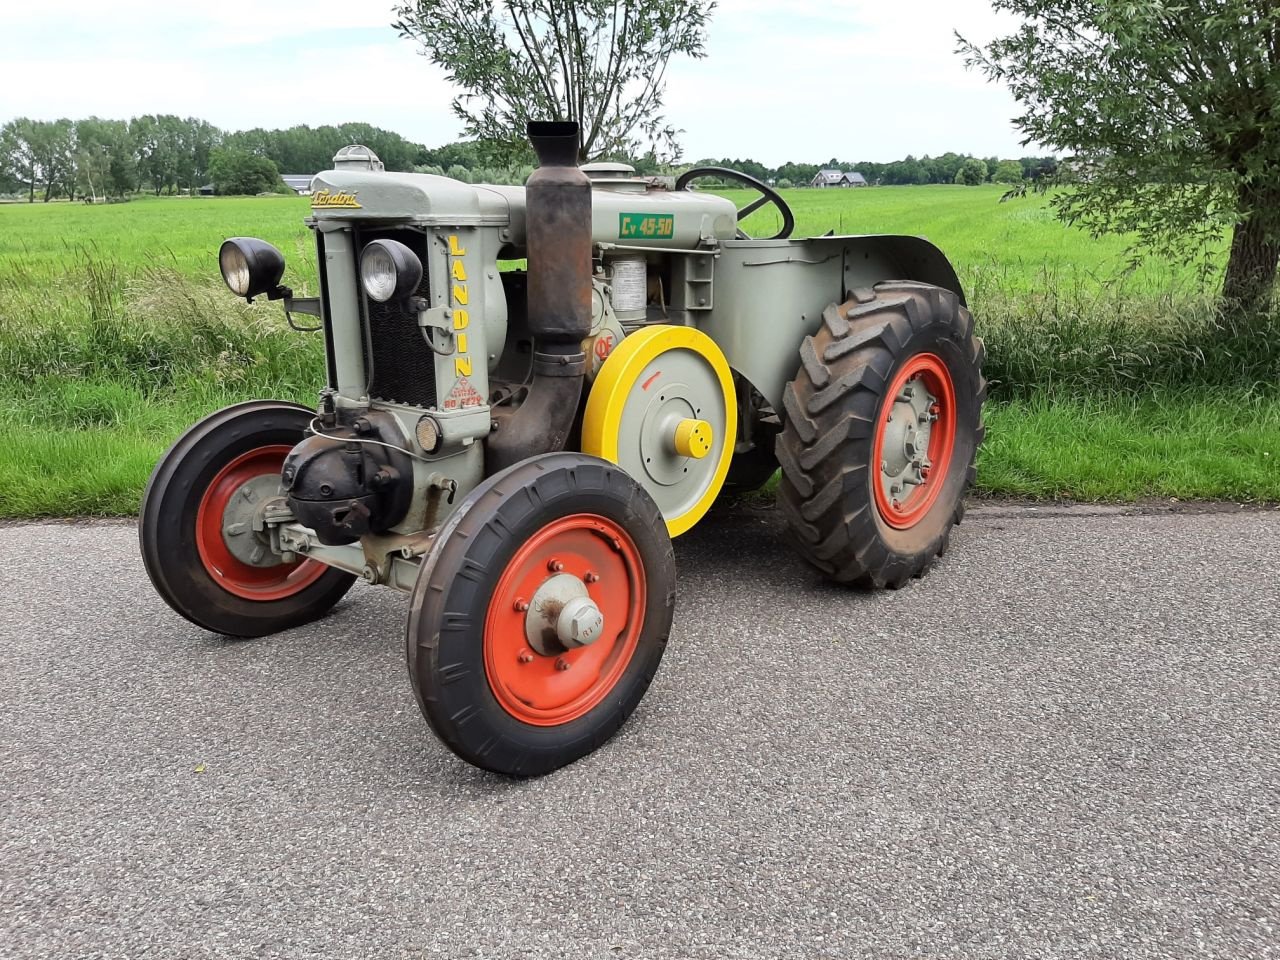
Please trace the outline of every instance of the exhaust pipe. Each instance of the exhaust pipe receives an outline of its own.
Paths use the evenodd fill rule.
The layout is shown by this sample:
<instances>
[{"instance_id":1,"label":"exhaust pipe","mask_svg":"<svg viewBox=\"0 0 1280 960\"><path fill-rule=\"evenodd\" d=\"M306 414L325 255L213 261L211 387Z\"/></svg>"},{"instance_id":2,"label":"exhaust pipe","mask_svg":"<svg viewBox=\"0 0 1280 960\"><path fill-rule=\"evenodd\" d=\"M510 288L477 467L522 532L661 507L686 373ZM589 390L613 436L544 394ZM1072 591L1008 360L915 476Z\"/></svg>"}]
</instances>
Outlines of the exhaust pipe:
<instances>
[{"instance_id":1,"label":"exhaust pipe","mask_svg":"<svg viewBox=\"0 0 1280 960\"><path fill-rule=\"evenodd\" d=\"M592 235L590 179L577 167L579 129L577 122L529 122L526 131L539 163L526 185L527 297L527 320L534 339L533 378L526 401L488 437L486 471L490 475L533 455L563 450L572 429L580 401L587 363L580 344L591 333L591 265Z\"/></svg>"}]
</instances>

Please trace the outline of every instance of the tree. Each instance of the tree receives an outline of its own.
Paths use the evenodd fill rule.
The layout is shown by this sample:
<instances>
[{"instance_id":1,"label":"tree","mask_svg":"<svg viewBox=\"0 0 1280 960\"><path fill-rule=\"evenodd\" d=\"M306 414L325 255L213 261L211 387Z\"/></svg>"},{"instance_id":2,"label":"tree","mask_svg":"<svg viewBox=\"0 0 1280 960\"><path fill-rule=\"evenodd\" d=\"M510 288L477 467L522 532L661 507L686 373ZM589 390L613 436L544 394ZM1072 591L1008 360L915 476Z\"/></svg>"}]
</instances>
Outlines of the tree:
<instances>
[{"instance_id":1,"label":"tree","mask_svg":"<svg viewBox=\"0 0 1280 960\"><path fill-rule=\"evenodd\" d=\"M74 191L73 122L66 118L53 121L35 121L28 124L26 137L37 169L44 184L44 203L61 193Z\"/></svg>"},{"instance_id":2,"label":"tree","mask_svg":"<svg viewBox=\"0 0 1280 960\"><path fill-rule=\"evenodd\" d=\"M986 161L974 158L968 158L961 166L955 175L953 182L960 185L975 186L986 182L988 171Z\"/></svg>"},{"instance_id":3,"label":"tree","mask_svg":"<svg viewBox=\"0 0 1280 960\"><path fill-rule=\"evenodd\" d=\"M393 9L400 36L419 42L422 54L446 71L450 80L462 90L451 105L467 136L488 142L496 160L516 164L528 153L523 131L528 120L578 121L580 128L579 158L583 161L616 154L637 155L645 145L676 158L676 132L662 117L666 69L673 55L704 56L705 29L715 5L711 0L406 0Z\"/></svg>"},{"instance_id":4,"label":"tree","mask_svg":"<svg viewBox=\"0 0 1280 960\"><path fill-rule=\"evenodd\" d=\"M1023 18L1018 30L981 48L957 37L968 64L1009 87L1024 111L1015 121L1026 140L1073 152L1075 179L1052 200L1063 219L1094 232L1134 232L1140 248L1185 255L1210 249L1226 227L1231 230L1231 246L1221 292L1227 303L1250 314L1271 296L1280 259L1280 10L1272 0L991 0L994 8Z\"/></svg>"},{"instance_id":5,"label":"tree","mask_svg":"<svg viewBox=\"0 0 1280 960\"><path fill-rule=\"evenodd\" d=\"M250 195L274 191L280 182L279 173L274 163L268 158L255 155L239 149L223 147L211 150L209 174L219 195Z\"/></svg>"},{"instance_id":6,"label":"tree","mask_svg":"<svg viewBox=\"0 0 1280 960\"><path fill-rule=\"evenodd\" d=\"M997 163L991 176L991 180L996 183L1007 184L1018 184L1024 182L1023 165L1017 160L1004 160Z\"/></svg>"},{"instance_id":7,"label":"tree","mask_svg":"<svg viewBox=\"0 0 1280 960\"><path fill-rule=\"evenodd\" d=\"M34 202L34 193L39 171L33 141L33 132L34 122L24 117L8 122L0 133L0 144L3 148L4 163L7 170L13 178L27 187L29 204Z\"/></svg>"},{"instance_id":8,"label":"tree","mask_svg":"<svg viewBox=\"0 0 1280 960\"><path fill-rule=\"evenodd\" d=\"M1025 180L1038 181L1044 178L1053 178L1058 172L1058 161L1056 157L1045 157L1041 158L1029 157L1020 158L1019 162Z\"/></svg>"},{"instance_id":9,"label":"tree","mask_svg":"<svg viewBox=\"0 0 1280 960\"><path fill-rule=\"evenodd\" d=\"M922 163L930 174L928 182L948 184L958 182L957 177L968 160L973 158L950 151L933 160L925 159Z\"/></svg>"},{"instance_id":10,"label":"tree","mask_svg":"<svg viewBox=\"0 0 1280 960\"><path fill-rule=\"evenodd\" d=\"M136 186L136 166L127 122L92 117L75 122L75 185L81 195L95 199L99 197L121 197Z\"/></svg>"},{"instance_id":11,"label":"tree","mask_svg":"<svg viewBox=\"0 0 1280 960\"><path fill-rule=\"evenodd\" d=\"M886 165L883 174L883 182L888 185L902 185L921 184L929 182L929 173L921 162L909 154L904 160L896 161Z\"/></svg>"}]
</instances>

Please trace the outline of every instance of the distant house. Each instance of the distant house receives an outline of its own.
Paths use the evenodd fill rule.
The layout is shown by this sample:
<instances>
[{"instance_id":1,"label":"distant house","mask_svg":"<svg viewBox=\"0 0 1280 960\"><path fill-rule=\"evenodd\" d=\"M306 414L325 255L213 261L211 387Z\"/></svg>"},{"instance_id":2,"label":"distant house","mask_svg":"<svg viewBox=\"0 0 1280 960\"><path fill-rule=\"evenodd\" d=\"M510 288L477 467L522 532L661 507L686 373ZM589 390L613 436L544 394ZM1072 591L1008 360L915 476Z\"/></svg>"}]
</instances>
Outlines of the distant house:
<instances>
[{"instance_id":1,"label":"distant house","mask_svg":"<svg viewBox=\"0 0 1280 960\"><path fill-rule=\"evenodd\" d=\"M823 188L830 187L864 187L868 185L863 175L855 171L845 171L827 168L819 170L811 182L810 186Z\"/></svg>"},{"instance_id":2,"label":"distant house","mask_svg":"<svg viewBox=\"0 0 1280 960\"><path fill-rule=\"evenodd\" d=\"M314 175L282 174L280 179L296 193L300 195L307 196L311 195L311 183Z\"/></svg>"}]
</instances>

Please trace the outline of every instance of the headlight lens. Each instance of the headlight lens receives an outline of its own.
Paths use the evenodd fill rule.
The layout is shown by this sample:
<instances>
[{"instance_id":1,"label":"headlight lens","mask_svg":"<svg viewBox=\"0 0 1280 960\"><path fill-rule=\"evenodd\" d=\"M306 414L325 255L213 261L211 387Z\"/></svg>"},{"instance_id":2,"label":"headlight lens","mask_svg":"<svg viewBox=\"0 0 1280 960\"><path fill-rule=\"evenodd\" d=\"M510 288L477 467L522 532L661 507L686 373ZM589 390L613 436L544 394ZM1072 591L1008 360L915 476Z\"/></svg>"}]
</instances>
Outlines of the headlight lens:
<instances>
[{"instance_id":1,"label":"headlight lens","mask_svg":"<svg viewBox=\"0 0 1280 960\"><path fill-rule=\"evenodd\" d=\"M222 245L219 252L219 265L225 283L235 295L249 299L258 295L274 293L279 286L285 267L284 257L279 250L261 239L240 237L227 239Z\"/></svg>"},{"instance_id":2,"label":"headlight lens","mask_svg":"<svg viewBox=\"0 0 1280 960\"><path fill-rule=\"evenodd\" d=\"M224 280L230 290L239 297L247 296L250 282L250 275L248 262L243 252L237 247L229 243L224 243L220 249L219 258L220 269Z\"/></svg>"},{"instance_id":3,"label":"headlight lens","mask_svg":"<svg viewBox=\"0 0 1280 960\"><path fill-rule=\"evenodd\" d=\"M412 296L418 290L423 274L423 266L417 255L408 246L393 240L380 239L372 241L365 246L361 254L360 267L362 285L369 297L377 302L386 302L394 298L401 299Z\"/></svg>"},{"instance_id":4,"label":"headlight lens","mask_svg":"<svg viewBox=\"0 0 1280 960\"><path fill-rule=\"evenodd\" d=\"M397 276L396 266L389 252L379 245L371 243L366 248L362 257L361 266L362 281L367 294L377 302L386 302L395 294Z\"/></svg>"}]
</instances>

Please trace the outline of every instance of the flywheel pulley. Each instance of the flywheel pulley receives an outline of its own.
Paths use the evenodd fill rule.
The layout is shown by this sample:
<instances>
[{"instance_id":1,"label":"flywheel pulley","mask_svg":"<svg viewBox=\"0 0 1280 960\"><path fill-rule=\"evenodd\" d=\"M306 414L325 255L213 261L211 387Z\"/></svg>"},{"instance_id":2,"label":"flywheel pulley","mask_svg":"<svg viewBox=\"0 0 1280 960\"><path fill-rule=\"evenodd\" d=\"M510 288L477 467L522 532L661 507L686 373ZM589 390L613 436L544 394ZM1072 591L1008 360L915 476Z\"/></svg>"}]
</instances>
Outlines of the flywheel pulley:
<instances>
[{"instance_id":1,"label":"flywheel pulley","mask_svg":"<svg viewBox=\"0 0 1280 960\"><path fill-rule=\"evenodd\" d=\"M660 508L671 537L686 532L706 513L722 487L733 452L737 429L735 393L730 367L713 339L691 327L660 325L639 330L623 339L605 361L590 392L583 422L582 451L618 464L646 489Z\"/></svg>"}]
</instances>

